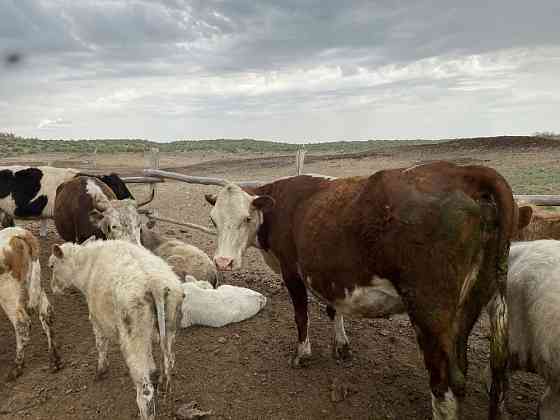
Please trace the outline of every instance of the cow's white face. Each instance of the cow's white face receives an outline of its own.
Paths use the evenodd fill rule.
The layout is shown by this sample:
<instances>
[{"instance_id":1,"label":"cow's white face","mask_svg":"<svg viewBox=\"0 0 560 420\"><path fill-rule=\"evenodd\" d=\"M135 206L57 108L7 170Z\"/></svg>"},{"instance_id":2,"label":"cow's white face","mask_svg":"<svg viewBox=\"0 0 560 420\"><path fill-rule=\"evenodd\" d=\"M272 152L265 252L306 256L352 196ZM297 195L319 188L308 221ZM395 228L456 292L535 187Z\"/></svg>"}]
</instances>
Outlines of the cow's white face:
<instances>
[{"instance_id":1,"label":"cow's white face","mask_svg":"<svg viewBox=\"0 0 560 420\"><path fill-rule=\"evenodd\" d=\"M107 239L123 240L140 245L141 245L141 217L137 210L136 204L134 200L126 199L124 200L111 200L106 208L101 211L95 209L90 212L90 220L95 225L103 232Z\"/></svg>"},{"instance_id":2,"label":"cow's white face","mask_svg":"<svg viewBox=\"0 0 560 420\"><path fill-rule=\"evenodd\" d=\"M73 253L75 245L66 242L65 244L53 246L52 253L48 261L49 268L51 269L51 288L53 293L60 294L71 285L71 280L76 272L76 268L69 257Z\"/></svg>"},{"instance_id":3,"label":"cow's white face","mask_svg":"<svg viewBox=\"0 0 560 420\"><path fill-rule=\"evenodd\" d=\"M263 220L263 212L273 207L274 201L270 196L251 196L235 184L229 184L220 191L218 195L207 195L206 200L214 206L210 214L210 218L217 231L217 247L214 258L217 269L223 271L238 269L242 266L242 257L244 252L248 247L257 245L257 231Z\"/></svg>"}]
</instances>

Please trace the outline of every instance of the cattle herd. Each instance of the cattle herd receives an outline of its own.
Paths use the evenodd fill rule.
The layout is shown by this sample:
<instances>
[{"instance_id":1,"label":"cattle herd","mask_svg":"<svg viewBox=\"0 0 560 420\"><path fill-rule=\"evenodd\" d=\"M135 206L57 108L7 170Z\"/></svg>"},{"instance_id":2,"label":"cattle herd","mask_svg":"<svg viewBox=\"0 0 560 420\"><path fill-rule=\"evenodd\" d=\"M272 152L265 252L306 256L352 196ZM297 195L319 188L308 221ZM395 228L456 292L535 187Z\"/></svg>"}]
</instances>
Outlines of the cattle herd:
<instances>
[{"instance_id":1,"label":"cattle herd","mask_svg":"<svg viewBox=\"0 0 560 420\"><path fill-rule=\"evenodd\" d=\"M118 175L97 176L53 167L0 167L0 302L15 329L16 358L7 380L14 380L23 373L25 344L29 341L30 310L37 311L48 341L52 371L62 367L52 323L53 309L42 286L38 239L26 229L14 226L14 219L53 218L63 244L54 246L48 263L52 273L50 287L55 294L75 286L87 301L98 353L97 377L101 378L108 372L107 354L109 341L117 341L136 389L136 402L142 420L156 417L156 395L168 393L175 359L173 351L177 328L195 324L204 310L216 326L224 325L217 318L223 307L244 305L242 296L224 289L219 305L204 304L204 289L218 286L222 272L241 268L244 253L250 246L259 249L270 268L281 274L293 304L298 338L291 366L302 367L311 356L308 311L308 291L324 302L334 323L333 357L350 358L350 345L344 329L344 315L372 318L407 312L428 372L433 419L471 418L461 410L466 388L468 336L484 309L490 316L490 362L488 368L489 419L507 419L506 396L511 370L522 369L542 375L548 386L539 404L539 419L557 419L560 406L560 241L535 223L548 223L541 210L517 204L505 179L493 169L481 166L458 166L442 161L405 168L379 171L368 177L338 178L304 175L285 178L257 187L244 187L225 182L218 194L205 196L213 207L209 215L217 233L214 260L194 246L156 234L137 209L150 201L138 204ZM151 346L158 341L162 354L157 364ZM185 305L197 295L198 307ZM249 310L256 312L264 305L265 299ZM208 286L193 289L200 280Z\"/></svg>"}]
</instances>

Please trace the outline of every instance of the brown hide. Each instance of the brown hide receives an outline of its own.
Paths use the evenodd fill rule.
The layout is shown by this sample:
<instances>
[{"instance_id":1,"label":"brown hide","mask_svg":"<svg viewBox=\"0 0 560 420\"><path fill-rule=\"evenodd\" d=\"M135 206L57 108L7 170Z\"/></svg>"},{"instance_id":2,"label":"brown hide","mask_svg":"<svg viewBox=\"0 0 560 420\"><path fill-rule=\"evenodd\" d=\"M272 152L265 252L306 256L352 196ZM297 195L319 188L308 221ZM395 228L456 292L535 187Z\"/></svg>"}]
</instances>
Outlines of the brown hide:
<instances>
[{"instance_id":1,"label":"brown hide","mask_svg":"<svg viewBox=\"0 0 560 420\"><path fill-rule=\"evenodd\" d=\"M86 186L88 179L98 185L109 201L117 199L114 193L105 183L94 177L79 176L62 184L58 187L55 201L54 218L56 228L59 234L65 241L81 243L93 235L98 238L105 239L105 237L101 230L91 222L89 213L94 207L94 203L92 197L87 193Z\"/></svg>"},{"instance_id":2,"label":"brown hide","mask_svg":"<svg viewBox=\"0 0 560 420\"><path fill-rule=\"evenodd\" d=\"M247 191L256 195L268 195L274 199L275 206L264 214L264 221L258 233L259 244L279 259L284 280L292 296L301 343L305 337L306 314L298 313L297 305L306 310L306 290L309 286L329 304L334 304L359 287L369 287L374 275L390 280L402 297L411 320L417 329L419 343L424 353L426 366L431 374L432 391L440 397L450 385L456 395L463 395L467 338L482 309L497 289L499 279L504 282L510 240L516 229L518 215L510 187L494 169L478 166L458 166L445 162L436 162L407 169L396 169L377 172L371 176L329 180L317 177L301 176L281 180ZM474 266L480 266L479 274L466 286L467 279Z\"/></svg>"},{"instance_id":3,"label":"brown hide","mask_svg":"<svg viewBox=\"0 0 560 420\"><path fill-rule=\"evenodd\" d=\"M27 232L24 234L18 235L11 238L9 243L10 247L3 250L4 254L4 266L7 271L11 271L15 279L24 284L28 276L32 260L33 261L39 257L39 242L31 233Z\"/></svg>"},{"instance_id":4,"label":"brown hide","mask_svg":"<svg viewBox=\"0 0 560 420\"><path fill-rule=\"evenodd\" d=\"M527 241L543 239L551 239L560 240L560 212L544 210L532 205L527 207L532 210L532 215L530 218L530 223L525 227L519 230L514 237L513 240L520 241Z\"/></svg>"}]
</instances>

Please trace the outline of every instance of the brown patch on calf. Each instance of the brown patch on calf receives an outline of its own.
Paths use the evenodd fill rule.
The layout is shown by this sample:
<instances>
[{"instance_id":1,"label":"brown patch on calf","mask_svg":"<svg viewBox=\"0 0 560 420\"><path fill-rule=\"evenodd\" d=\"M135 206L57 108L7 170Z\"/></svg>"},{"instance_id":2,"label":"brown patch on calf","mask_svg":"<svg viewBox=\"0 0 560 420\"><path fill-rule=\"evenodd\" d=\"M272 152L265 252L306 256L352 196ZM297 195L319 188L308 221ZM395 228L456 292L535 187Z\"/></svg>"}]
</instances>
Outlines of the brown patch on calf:
<instances>
[{"instance_id":1,"label":"brown patch on calf","mask_svg":"<svg viewBox=\"0 0 560 420\"><path fill-rule=\"evenodd\" d=\"M27 233L14 236L10 239L9 248L4 248L4 264L9 271L11 271L15 279L24 285L27 279L29 271L31 267L31 263L39 258L39 245L38 241L31 233L27 232Z\"/></svg>"}]
</instances>

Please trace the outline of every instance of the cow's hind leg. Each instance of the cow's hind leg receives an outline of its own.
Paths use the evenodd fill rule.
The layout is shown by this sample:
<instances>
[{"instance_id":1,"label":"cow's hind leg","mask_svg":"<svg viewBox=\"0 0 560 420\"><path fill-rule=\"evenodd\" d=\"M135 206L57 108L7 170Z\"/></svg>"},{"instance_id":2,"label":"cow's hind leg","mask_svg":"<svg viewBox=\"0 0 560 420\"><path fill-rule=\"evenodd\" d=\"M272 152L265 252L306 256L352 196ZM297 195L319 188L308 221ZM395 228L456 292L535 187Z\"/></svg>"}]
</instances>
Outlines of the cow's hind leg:
<instances>
[{"instance_id":1,"label":"cow's hind leg","mask_svg":"<svg viewBox=\"0 0 560 420\"><path fill-rule=\"evenodd\" d=\"M351 360L352 356L351 352L348 338L345 331L344 324L344 319L342 314L336 313L334 316L334 331L333 356L336 360L347 361Z\"/></svg>"},{"instance_id":2,"label":"cow's hind leg","mask_svg":"<svg viewBox=\"0 0 560 420\"><path fill-rule=\"evenodd\" d=\"M131 309L124 309L117 325L119 331L120 347L136 390L136 398L141 420L152 420L156 417L157 386L159 379L159 371L156 367L153 356L152 339L154 320L151 308L148 304Z\"/></svg>"},{"instance_id":3,"label":"cow's hind leg","mask_svg":"<svg viewBox=\"0 0 560 420\"><path fill-rule=\"evenodd\" d=\"M96 373L96 380L100 380L104 379L107 375L109 366L107 357L109 340L105 335L102 330L92 318L92 322L98 356L98 363Z\"/></svg>"},{"instance_id":4,"label":"cow's hind leg","mask_svg":"<svg viewBox=\"0 0 560 420\"><path fill-rule=\"evenodd\" d=\"M0 283L0 304L14 328L16 339L16 352L15 365L9 373L6 379L9 381L14 380L22 374L24 365L24 351L26 346L29 341L30 327L30 319L25 309L26 291L22 289L18 282L12 278L7 278Z\"/></svg>"},{"instance_id":5,"label":"cow's hind leg","mask_svg":"<svg viewBox=\"0 0 560 420\"><path fill-rule=\"evenodd\" d=\"M298 334L298 343L296 352L291 361L292 367L297 368L305 364L306 360L310 359L311 355L311 347L308 334L309 326L308 309L307 292L306 288L301 279L298 275L286 275L283 273L284 280L290 295L294 308L295 318Z\"/></svg>"},{"instance_id":6,"label":"cow's hind leg","mask_svg":"<svg viewBox=\"0 0 560 420\"><path fill-rule=\"evenodd\" d=\"M52 371L58 371L62 366L61 358L58 353L53 326L54 320L54 315L52 307L49 302L45 293L41 291L39 306L39 318L43 329L47 338L49 351L50 367Z\"/></svg>"}]
</instances>

